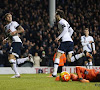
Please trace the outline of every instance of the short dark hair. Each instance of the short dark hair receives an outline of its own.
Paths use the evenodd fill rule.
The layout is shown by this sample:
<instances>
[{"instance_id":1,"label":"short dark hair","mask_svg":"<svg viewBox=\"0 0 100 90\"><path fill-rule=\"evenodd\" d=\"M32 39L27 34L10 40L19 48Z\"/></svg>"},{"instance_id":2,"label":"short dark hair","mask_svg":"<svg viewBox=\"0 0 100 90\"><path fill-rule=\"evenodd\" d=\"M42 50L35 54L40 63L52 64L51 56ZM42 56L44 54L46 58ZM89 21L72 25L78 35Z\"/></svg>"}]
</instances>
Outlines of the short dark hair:
<instances>
[{"instance_id":1,"label":"short dark hair","mask_svg":"<svg viewBox=\"0 0 100 90\"><path fill-rule=\"evenodd\" d=\"M65 16L63 10L57 9L56 14L56 15L60 15L61 18L65 18Z\"/></svg>"}]
</instances>

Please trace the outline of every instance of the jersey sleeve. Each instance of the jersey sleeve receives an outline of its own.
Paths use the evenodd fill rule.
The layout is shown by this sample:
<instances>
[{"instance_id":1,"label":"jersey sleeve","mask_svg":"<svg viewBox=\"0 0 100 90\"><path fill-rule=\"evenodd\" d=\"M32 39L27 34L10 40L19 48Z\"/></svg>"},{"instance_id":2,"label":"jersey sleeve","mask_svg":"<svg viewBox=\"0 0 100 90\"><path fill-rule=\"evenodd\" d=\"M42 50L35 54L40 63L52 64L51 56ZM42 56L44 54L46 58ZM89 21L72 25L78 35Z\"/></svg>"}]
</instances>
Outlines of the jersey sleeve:
<instances>
[{"instance_id":1,"label":"jersey sleeve","mask_svg":"<svg viewBox=\"0 0 100 90\"><path fill-rule=\"evenodd\" d=\"M57 37L60 38L63 36L64 36L65 33L68 32L68 28L63 26L63 28L62 26L63 30L59 36Z\"/></svg>"},{"instance_id":2,"label":"jersey sleeve","mask_svg":"<svg viewBox=\"0 0 100 90\"><path fill-rule=\"evenodd\" d=\"M95 45L93 37L91 37L93 42L92 45L94 51L95 49Z\"/></svg>"},{"instance_id":3,"label":"jersey sleeve","mask_svg":"<svg viewBox=\"0 0 100 90\"><path fill-rule=\"evenodd\" d=\"M70 34L71 37L74 31L72 28L73 27L69 27L68 31Z\"/></svg>"},{"instance_id":4,"label":"jersey sleeve","mask_svg":"<svg viewBox=\"0 0 100 90\"><path fill-rule=\"evenodd\" d=\"M13 23L15 28L17 28L19 26L18 22L14 21Z\"/></svg>"},{"instance_id":5,"label":"jersey sleeve","mask_svg":"<svg viewBox=\"0 0 100 90\"><path fill-rule=\"evenodd\" d=\"M84 74L84 73L86 69L86 68L78 66L76 68L76 72L78 76L79 80L83 79L82 74Z\"/></svg>"}]
</instances>

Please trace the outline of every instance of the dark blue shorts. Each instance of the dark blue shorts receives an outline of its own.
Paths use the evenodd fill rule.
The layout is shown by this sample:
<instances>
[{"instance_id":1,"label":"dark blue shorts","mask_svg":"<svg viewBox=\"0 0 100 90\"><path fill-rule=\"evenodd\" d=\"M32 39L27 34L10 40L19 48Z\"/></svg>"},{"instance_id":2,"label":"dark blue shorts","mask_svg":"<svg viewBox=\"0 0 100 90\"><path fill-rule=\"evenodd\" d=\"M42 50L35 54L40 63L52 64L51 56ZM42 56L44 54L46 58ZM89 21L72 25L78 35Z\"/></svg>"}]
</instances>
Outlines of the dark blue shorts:
<instances>
[{"instance_id":1,"label":"dark blue shorts","mask_svg":"<svg viewBox=\"0 0 100 90\"><path fill-rule=\"evenodd\" d=\"M20 57L19 56L21 53L22 43L20 42L13 42L11 46L10 53L11 54L15 55L16 57Z\"/></svg>"},{"instance_id":2,"label":"dark blue shorts","mask_svg":"<svg viewBox=\"0 0 100 90\"><path fill-rule=\"evenodd\" d=\"M58 48L58 52L64 53L65 52L67 54L69 54L67 53L72 51L73 53L74 43L70 41L65 41L67 42L61 42L60 46Z\"/></svg>"}]
</instances>

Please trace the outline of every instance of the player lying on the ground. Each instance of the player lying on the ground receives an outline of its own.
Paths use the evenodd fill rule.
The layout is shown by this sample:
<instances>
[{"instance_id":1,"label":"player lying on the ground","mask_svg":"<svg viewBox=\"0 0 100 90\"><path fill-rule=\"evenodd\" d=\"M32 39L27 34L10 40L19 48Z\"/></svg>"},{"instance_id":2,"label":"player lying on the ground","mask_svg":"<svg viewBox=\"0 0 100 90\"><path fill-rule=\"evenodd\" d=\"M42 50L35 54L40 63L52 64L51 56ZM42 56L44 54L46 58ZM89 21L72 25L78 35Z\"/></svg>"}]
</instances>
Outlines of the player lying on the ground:
<instances>
[{"instance_id":1,"label":"player lying on the ground","mask_svg":"<svg viewBox=\"0 0 100 90\"><path fill-rule=\"evenodd\" d=\"M72 80L73 81L88 82L100 82L100 70L90 69L85 68L80 66L76 66L76 71L77 75L75 74L70 74L70 77ZM56 81L60 81L60 77L58 77L60 76L56 77Z\"/></svg>"}]
</instances>

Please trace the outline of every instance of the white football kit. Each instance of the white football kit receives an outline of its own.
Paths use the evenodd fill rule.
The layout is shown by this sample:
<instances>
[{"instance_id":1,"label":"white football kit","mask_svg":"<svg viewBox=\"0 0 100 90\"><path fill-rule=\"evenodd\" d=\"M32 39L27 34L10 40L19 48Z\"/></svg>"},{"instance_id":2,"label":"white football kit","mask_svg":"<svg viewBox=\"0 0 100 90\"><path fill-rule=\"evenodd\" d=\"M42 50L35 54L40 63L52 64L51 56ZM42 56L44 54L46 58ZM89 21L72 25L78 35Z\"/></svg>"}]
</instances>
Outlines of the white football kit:
<instances>
[{"instance_id":1,"label":"white football kit","mask_svg":"<svg viewBox=\"0 0 100 90\"><path fill-rule=\"evenodd\" d=\"M63 53L67 52L66 53L66 54L71 53L73 53L73 49L74 45L73 41L71 37L74 31L70 26L68 22L64 19L61 19L58 23L58 27L61 33L58 37L59 38L63 39L62 40L62 41L59 47L58 48L58 52Z\"/></svg>"},{"instance_id":2,"label":"white football kit","mask_svg":"<svg viewBox=\"0 0 100 90\"><path fill-rule=\"evenodd\" d=\"M83 36L81 36L81 43L83 47L83 51L87 50L85 51L89 52L92 52L92 50L95 50L95 46L93 37L91 36L86 37L85 35ZM93 41L93 43L89 43L89 41Z\"/></svg>"},{"instance_id":3,"label":"white football kit","mask_svg":"<svg viewBox=\"0 0 100 90\"><path fill-rule=\"evenodd\" d=\"M12 21L12 22L6 25L5 28L5 32L8 33L16 31L16 29L19 25L16 21ZM12 36L12 42L22 42L17 33L16 35Z\"/></svg>"},{"instance_id":4,"label":"white football kit","mask_svg":"<svg viewBox=\"0 0 100 90\"><path fill-rule=\"evenodd\" d=\"M10 38L12 42L11 48L9 53L15 55L17 57L19 57L20 53L21 55L22 42L17 33L16 35L15 35L11 37ZM11 22L5 26L5 32L8 34L17 30L16 28L20 25L15 21L13 21ZM8 35L8 37L9 37L9 36Z\"/></svg>"},{"instance_id":5,"label":"white football kit","mask_svg":"<svg viewBox=\"0 0 100 90\"><path fill-rule=\"evenodd\" d=\"M68 41L72 41L73 43L73 41L71 37L74 31L70 26L69 24L65 19L61 19L58 23L58 27L61 33L61 34L57 37L62 38L62 42Z\"/></svg>"}]
</instances>

